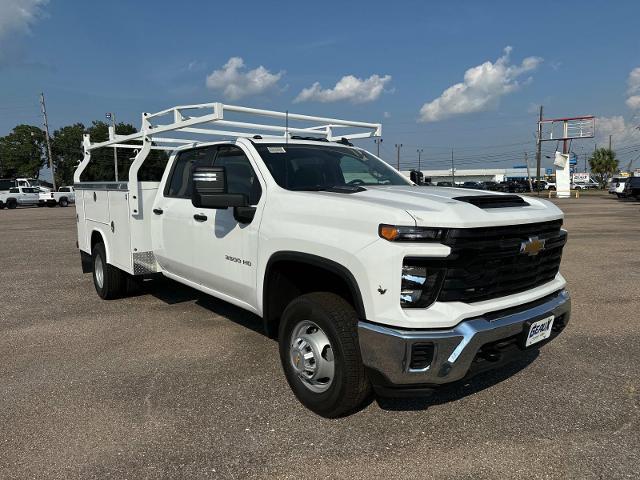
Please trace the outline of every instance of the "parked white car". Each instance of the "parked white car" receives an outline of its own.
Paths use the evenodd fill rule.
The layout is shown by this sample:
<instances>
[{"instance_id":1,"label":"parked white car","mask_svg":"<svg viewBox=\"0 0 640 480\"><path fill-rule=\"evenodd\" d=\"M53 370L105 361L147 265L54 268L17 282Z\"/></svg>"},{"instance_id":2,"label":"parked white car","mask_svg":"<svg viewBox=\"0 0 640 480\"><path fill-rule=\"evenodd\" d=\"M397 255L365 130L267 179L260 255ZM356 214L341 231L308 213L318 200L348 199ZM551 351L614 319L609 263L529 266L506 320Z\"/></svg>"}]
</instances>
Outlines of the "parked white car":
<instances>
[{"instance_id":1,"label":"parked white car","mask_svg":"<svg viewBox=\"0 0 640 480\"><path fill-rule=\"evenodd\" d=\"M36 187L13 187L8 190L10 191L0 193L0 209L6 208L13 209L19 206L23 206L40 205L39 189Z\"/></svg>"},{"instance_id":2,"label":"parked white car","mask_svg":"<svg viewBox=\"0 0 640 480\"><path fill-rule=\"evenodd\" d=\"M75 192L74 187L70 186L59 187L58 192L44 191L41 188L39 197L40 201L51 207L58 205L62 207L66 207L70 205L75 203Z\"/></svg>"},{"instance_id":3,"label":"parked white car","mask_svg":"<svg viewBox=\"0 0 640 480\"><path fill-rule=\"evenodd\" d=\"M625 183L628 177L612 177L609 188L609 193L617 195L618 198L621 198L625 196L624 191Z\"/></svg>"},{"instance_id":4,"label":"parked white car","mask_svg":"<svg viewBox=\"0 0 640 480\"><path fill-rule=\"evenodd\" d=\"M267 332L279 339L280 357L285 376L298 399L311 410L328 418L343 415L362 405L373 389L381 395L414 394L473 375L476 371L496 367L554 339L570 321L570 298L559 267L568 232L562 229L562 210L542 199L487 191L417 186L377 156L351 145L348 139L381 136L381 125L224 105L217 103L171 108L155 114L144 114L140 133L124 137L138 151L124 182L81 182L93 149L124 143L123 137L112 134L108 141L94 144L84 136L85 157L75 172L78 242L84 272L92 272L95 289L102 299L120 298L130 277L160 274L261 316ZM137 181L137 175L152 147L174 149L158 182ZM234 139L216 142L180 141L188 145L176 146L170 131L206 133ZM252 114L251 124L238 121L239 114ZM255 116L276 120L268 124L255 124ZM307 126L292 126L305 120Z\"/></svg>"}]
</instances>

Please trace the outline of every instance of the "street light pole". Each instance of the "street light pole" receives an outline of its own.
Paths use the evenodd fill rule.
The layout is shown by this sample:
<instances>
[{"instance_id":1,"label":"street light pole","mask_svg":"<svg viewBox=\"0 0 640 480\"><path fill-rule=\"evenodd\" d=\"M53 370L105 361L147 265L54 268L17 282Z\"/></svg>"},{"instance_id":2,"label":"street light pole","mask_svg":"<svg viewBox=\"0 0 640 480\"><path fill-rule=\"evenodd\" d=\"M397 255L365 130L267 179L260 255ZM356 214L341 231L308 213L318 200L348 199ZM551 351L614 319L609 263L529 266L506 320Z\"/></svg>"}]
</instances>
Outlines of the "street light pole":
<instances>
[{"instance_id":1,"label":"street light pole","mask_svg":"<svg viewBox=\"0 0 640 480\"><path fill-rule=\"evenodd\" d=\"M374 139L374 142L377 146L377 156L380 157L380 145L383 141L383 139L381 138L379 138Z\"/></svg>"},{"instance_id":2,"label":"street light pole","mask_svg":"<svg viewBox=\"0 0 640 480\"><path fill-rule=\"evenodd\" d=\"M455 174L454 157L454 153L452 148L451 153L451 162L452 180L452 186L455 187Z\"/></svg>"},{"instance_id":3,"label":"street light pole","mask_svg":"<svg viewBox=\"0 0 640 480\"><path fill-rule=\"evenodd\" d=\"M399 172L400 168L400 150L403 145L401 144L395 144L395 146L397 150L397 169Z\"/></svg>"}]
</instances>

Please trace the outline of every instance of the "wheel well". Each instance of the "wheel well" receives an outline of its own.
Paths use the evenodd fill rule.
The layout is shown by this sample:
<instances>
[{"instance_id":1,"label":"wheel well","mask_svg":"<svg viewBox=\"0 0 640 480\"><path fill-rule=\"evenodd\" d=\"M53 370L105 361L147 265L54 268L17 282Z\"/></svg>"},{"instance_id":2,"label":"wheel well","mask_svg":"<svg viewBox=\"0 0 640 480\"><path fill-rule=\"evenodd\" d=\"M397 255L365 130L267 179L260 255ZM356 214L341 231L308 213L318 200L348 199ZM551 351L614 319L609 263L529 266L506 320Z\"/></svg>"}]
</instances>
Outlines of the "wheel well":
<instances>
[{"instance_id":1,"label":"wheel well","mask_svg":"<svg viewBox=\"0 0 640 480\"><path fill-rule=\"evenodd\" d=\"M98 243L104 243L103 240L102 235L97 231L95 230L92 232L90 246L91 244L91 252L93 252L94 246Z\"/></svg>"},{"instance_id":2,"label":"wheel well","mask_svg":"<svg viewBox=\"0 0 640 480\"><path fill-rule=\"evenodd\" d=\"M298 296L308 293L320 291L335 293L352 305L360 318L366 318L361 296L356 281L350 272L340 264L313 255L297 254L292 253L288 255L279 255L277 259L272 258L267 265L263 295L263 305L265 329L268 335L273 337L277 336L280 318L287 305Z\"/></svg>"}]
</instances>

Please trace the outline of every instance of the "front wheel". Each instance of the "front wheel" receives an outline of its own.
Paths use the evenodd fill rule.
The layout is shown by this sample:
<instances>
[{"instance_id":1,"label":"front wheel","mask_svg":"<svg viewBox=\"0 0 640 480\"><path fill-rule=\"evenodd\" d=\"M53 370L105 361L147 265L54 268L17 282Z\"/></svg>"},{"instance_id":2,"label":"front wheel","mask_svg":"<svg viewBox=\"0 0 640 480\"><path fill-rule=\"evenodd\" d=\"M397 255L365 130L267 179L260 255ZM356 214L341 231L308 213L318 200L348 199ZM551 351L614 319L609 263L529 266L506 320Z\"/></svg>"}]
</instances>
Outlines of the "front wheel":
<instances>
[{"instance_id":1,"label":"front wheel","mask_svg":"<svg viewBox=\"0 0 640 480\"><path fill-rule=\"evenodd\" d=\"M69 204L67 199L65 198L61 198L59 202L59 206L62 207L67 207L68 205Z\"/></svg>"},{"instance_id":2,"label":"front wheel","mask_svg":"<svg viewBox=\"0 0 640 480\"><path fill-rule=\"evenodd\" d=\"M288 382L294 393L301 403L314 412L326 418L334 418L347 414L361 406L371 393L371 386L366 376L361 357L357 333L358 317L353 307L338 295L326 292L315 292L301 296L289 303L282 316L279 333L279 342L281 362Z\"/></svg>"},{"instance_id":3,"label":"front wheel","mask_svg":"<svg viewBox=\"0 0 640 480\"><path fill-rule=\"evenodd\" d=\"M99 296L104 300L119 298L124 294L126 287L126 273L106 262L106 255L105 248L103 243L97 243L92 249L93 279L95 288Z\"/></svg>"},{"instance_id":4,"label":"front wheel","mask_svg":"<svg viewBox=\"0 0 640 480\"><path fill-rule=\"evenodd\" d=\"M17 201L14 199L9 199L7 202L7 208L10 209L15 209L17 206Z\"/></svg>"}]
</instances>

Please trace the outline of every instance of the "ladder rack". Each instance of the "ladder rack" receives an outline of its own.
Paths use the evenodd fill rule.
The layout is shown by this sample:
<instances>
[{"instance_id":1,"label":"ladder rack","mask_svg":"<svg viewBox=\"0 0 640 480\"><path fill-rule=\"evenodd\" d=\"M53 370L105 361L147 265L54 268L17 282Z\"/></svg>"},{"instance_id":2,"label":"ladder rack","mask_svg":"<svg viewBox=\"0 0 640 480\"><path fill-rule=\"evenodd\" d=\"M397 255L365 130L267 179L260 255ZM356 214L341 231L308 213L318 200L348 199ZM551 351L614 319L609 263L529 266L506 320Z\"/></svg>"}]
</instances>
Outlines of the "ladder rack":
<instances>
[{"instance_id":1,"label":"ladder rack","mask_svg":"<svg viewBox=\"0 0 640 480\"><path fill-rule=\"evenodd\" d=\"M140 131L129 135L117 135L113 127L109 126L109 140L102 142L92 143L89 135L85 134L83 138L84 157L74 174L74 183L81 183L80 176L91 160L91 151L104 147L133 149L137 151L135 158L129 169L128 186L134 200L139 200L138 171L150 150L173 150L182 145L195 145L209 141L211 136L232 138L243 137L248 138L259 136L263 138L288 139L295 135L317 137L331 141L360 139L381 136L381 124L345 120L223 104L218 102L177 106L153 113L143 113ZM244 116L277 119L279 123L256 123L226 118L229 113L240 117ZM170 132L178 132L182 134L190 134L189 138L177 138L164 135ZM141 212L136 202L131 202L131 214L135 216ZM293 121L295 126L289 124Z\"/></svg>"},{"instance_id":2,"label":"ladder rack","mask_svg":"<svg viewBox=\"0 0 640 480\"><path fill-rule=\"evenodd\" d=\"M85 151L106 147L129 148L138 149L141 145L127 144L123 142L137 141L142 142L146 136L154 143L154 147L170 150L174 149L176 144L187 144L198 143L207 140L197 139L168 138L157 135L169 132L180 132L200 135L250 138L254 136L287 138L296 135L312 135L331 141L343 139L355 139L381 136L381 124L345 120L229 105L214 102L202 104L176 106L154 113L142 113L142 126L139 132L128 135L117 135L110 126L109 131L109 140L104 142L91 143L87 135L84 145ZM232 113L271 118L281 120L280 124L267 124L225 119L225 113ZM290 121L314 123L310 126L289 126ZM170 123L161 123L153 121L170 116L172 120ZM219 128L203 128L207 123Z\"/></svg>"}]
</instances>

